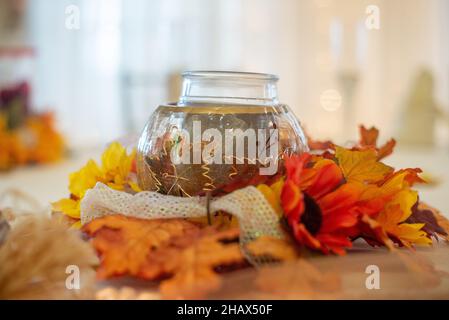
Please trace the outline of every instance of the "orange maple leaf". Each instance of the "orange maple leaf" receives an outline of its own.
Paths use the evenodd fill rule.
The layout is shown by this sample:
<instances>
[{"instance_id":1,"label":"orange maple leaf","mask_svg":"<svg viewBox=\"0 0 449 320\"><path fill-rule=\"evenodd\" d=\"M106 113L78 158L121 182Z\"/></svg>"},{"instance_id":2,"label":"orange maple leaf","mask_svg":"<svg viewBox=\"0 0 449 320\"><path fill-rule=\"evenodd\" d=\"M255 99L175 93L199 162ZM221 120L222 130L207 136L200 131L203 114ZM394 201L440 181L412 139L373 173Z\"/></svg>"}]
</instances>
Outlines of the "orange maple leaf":
<instances>
[{"instance_id":1,"label":"orange maple leaf","mask_svg":"<svg viewBox=\"0 0 449 320\"><path fill-rule=\"evenodd\" d=\"M296 245L289 239L282 239L276 238L269 236L263 236L247 244L247 248L251 254L257 257L264 258L271 262L271 260L278 261L289 261L296 260L299 256Z\"/></svg>"},{"instance_id":2,"label":"orange maple leaf","mask_svg":"<svg viewBox=\"0 0 449 320\"><path fill-rule=\"evenodd\" d=\"M396 144L395 139L391 139L381 146L377 146L377 142L379 135L379 130L374 127L368 129L361 124L359 128L360 134L359 146L354 148L356 150L374 149L377 153L377 159L379 160L384 158L392 153Z\"/></svg>"},{"instance_id":3,"label":"orange maple leaf","mask_svg":"<svg viewBox=\"0 0 449 320\"><path fill-rule=\"evenodd\" d=\"M379 134L379 130L377 128L373 127L366 129L364 125L360 125L359 129L360 133L360 140L359 142L360 146L369 146L376 147Z\"/></svg>"},{"instance_id":4,"label":"orange maple leaf","mask_svg":"<svg viewBox=\"0 0 449 320\"><path fill-rule=\"evenodd\" d=\"M380 223L375 220L367 215L362 215L359 224L359 228L365 240L368 243L373 246L377 246L384 245L389 249L393 251L395 250L394 242L390 239L388 235Z\"/></svg>"},{"instance_id":5,"label":"orange maple leaf","mask_svg":"<svg viewBox=\"0 0 449 320\"><path fill-rule=\"evenodd\" d=\"M378 159L380 160L384 158L393 153L394 148L396 144L396 140L395 139L391 139L388 141L382 146L378 148Z\"/></svg>"},{"instance_id":6,"label":"orange maple leaf","mask_svg":"<svg viewBox=\"0 0 449 320\"><path fill-rule=\"evenodd\" d=\"M165 219L149 220L127 217L120 215L113 215L96 219L84 226L83 230L92 237L92 244L101 257L101 264L97 271L97 277L101 279L117 276L127 275L147 280L168 279L161 282L160 289L163 296L169 298L179 297L194 298L202 297L206 294L219 288L221 284L221 279L219 272L241 268L249 265L241 251L239 243L239 228L233 228L221 231L220 226L209 226L201 229L199 225L183 219Z\"/></svg>"},{"instance_id":7,"label":"orange maple leaf","mask_svg":"<svg viewBox=\"0 0 449 320\"><path fill-rule=\"evenodd\" d=\"M83 231L93 237L92 244L99 254L101 258L101 264L97 271L97 277L101 279L122 275L128 275L151 279L152 277L145 277L144 267L148 264L147 258L150 252L167 244L175 237L195 233L198 229L197 225L182 219L167 219L147 220L127 217L120 215L111 215L100 218L94 220L83 227ZM152 273L153 278L160 275L159 273Z\"/></svg>"},{"instance_id":8,"label":"orange maple leaf","mask_svg":"<svg viewBox=\"0 0 449 320\"><path fill-rule=\"evenodd\" d=\"M166 298L200 298L207 294L216 290L221 287L222 280L216 271L225 271L237 269L248 265L245 258L242 253L238 242L239 236L239 230L236 228L218 232L213 226L202 230L194 238L190 245L180 250L174 246L170 249L166 250L162 249L162 256L158 258L165 263L165 270L175 275L173 277L162 282L160 286L161 295Z\"/></svg>"}]
</instances>

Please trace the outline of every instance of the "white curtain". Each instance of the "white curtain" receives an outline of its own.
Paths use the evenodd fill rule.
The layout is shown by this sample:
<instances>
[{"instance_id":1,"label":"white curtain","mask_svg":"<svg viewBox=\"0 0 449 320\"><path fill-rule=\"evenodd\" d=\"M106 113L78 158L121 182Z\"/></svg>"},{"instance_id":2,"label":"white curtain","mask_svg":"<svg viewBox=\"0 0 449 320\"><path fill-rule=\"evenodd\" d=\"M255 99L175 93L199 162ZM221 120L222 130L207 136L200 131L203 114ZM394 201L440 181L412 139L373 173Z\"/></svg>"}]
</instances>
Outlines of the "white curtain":
<instances>
[{"instance_id":1,"label":"white curtain","mask_svg":"<svg viewBox=\"0 0 449 320\"><path fill-rule=\"evenodd\" d=\"M68 1L34 0L29 2L30 7L29 22L30 38L37 50L36 73L34 88L35 105L44 109L51 108L55 110L61 127L72 146L90 145L109 140L123 133L123 126L120 117L120 91L119 80L121 45L121 2L117 0L90 0ZM66 8L71 5L76 5L80 11L80 20L79 29L70 29L66 27L66 20L69 16L66 12Z\"/></svg>"},{"instance_id":2,"label":"white curtain","mask_svg":"<svg viewBox=\"0 0 449 320\"><path fill-rule=\"evenodd\" d=\"M385 137L396 133L403 101L408 92L411 80L422 66L430 68L435 78L437 99L449 112L449 1L443 0L243 0L104 0L75 0L69 1L31 0L29 22L30 38L38 49L36 89L36 105L53 107L57 111L62 127L74 145L101 143L131 131L138 132L157 104L176 97L176 82L172 76L185 69L223 69L277 73L280 77L280 93L282 101L288 103L310 131L319 137L346 138L355 136L356 124L362 122L382 127ZM342 94L342 105L336 110L327 110L319 103L322 92L334 88ZM81 23L79 31L65 29L65 7L73 4L80 8ZM367 30L365 24L367 5L377 5L380 10L380 30ZM352 79L356 79L354 89L348 92Z\"/></svg>"}]
</instances>

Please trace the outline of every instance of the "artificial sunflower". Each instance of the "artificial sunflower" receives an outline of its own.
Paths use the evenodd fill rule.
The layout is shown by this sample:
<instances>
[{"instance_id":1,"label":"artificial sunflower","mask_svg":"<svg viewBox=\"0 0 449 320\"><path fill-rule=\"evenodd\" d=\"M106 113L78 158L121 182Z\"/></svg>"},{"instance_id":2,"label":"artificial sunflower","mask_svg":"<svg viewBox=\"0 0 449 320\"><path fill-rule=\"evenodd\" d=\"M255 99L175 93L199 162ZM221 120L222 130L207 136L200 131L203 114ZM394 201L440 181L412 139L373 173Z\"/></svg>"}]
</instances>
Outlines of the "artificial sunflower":
<instances>
[{"instance_id":1,"label":"artificial sunflower","mask_svg":"<svg viewBox=\"0 0 449 320\"><path fill-rule=\"evenodd\" d=\"M70 175L69 180L69 185L70 197L59 200L53 204L53 210L57 212L61 212L73 219L80 220L80 203L86 192L95 186L97 182L101 182L116 190L125 190L131 192L137 192L141 191L136 181L135 160L135 151L128 153L124 147L117 142L112 142L102 155L101 160L101 167L93 160L89 160L84 167Z\"/></svg>"},{"instance_id":2,"label":"artificial sunflower","mask_svg":"<svg viewBox=\"0 0 449 320\"><path fill-rule=\"evenodd\" d=\"M304 245L312 249L320 250L324 253L332 252L340 255L345 253L345 248L351 247L352 243L350 239L351 227L357 224L357 213L354 206L357 202L362 190L358 184L352 183L344 184L343 173L337 164L331 160L312 156L308 153L303 155L290 157L285 160L287 175L279 194L279 198L286 222L292 230L292 234L299 244Z\"/></svg>"},{"instance_id":3,"label":"artificial sunflower","mask_svg":"<svg viewBox=\"0 0 449 320\"><path fill-rule=\"evenodd\" d=\"M423 230L425 223L409 223L408 220L412 214L412 207L418 203L418 193L412 189L414 183L423 181L419 176L421 169L404 169L396 171L380 162L374 150L350 150L335 146L336 152L334 158L307 154L285 158L287 176L269 187L265 185L259 185L258 189L263 193L276 212L281 212L291 230L292 234L299 244L327 253L345 254L345 248L351 247L353 239L361 237L372 245L384 245L393 249L393 243L408 247L418 244L423 245L432 244L429 234Z\"/></svg>"}]
</instances>

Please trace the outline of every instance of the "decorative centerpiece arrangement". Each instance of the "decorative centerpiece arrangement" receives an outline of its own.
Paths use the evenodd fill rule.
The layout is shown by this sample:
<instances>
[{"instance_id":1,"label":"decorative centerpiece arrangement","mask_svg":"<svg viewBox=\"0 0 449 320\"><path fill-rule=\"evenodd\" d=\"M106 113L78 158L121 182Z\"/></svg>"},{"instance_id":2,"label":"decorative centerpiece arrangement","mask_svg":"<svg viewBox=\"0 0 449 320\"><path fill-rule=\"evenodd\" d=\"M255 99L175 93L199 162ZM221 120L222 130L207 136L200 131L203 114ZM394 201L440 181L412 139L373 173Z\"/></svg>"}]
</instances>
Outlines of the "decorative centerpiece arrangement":
<instances>
[{"instance_id":1,"label":"decorative centerpiece arrangement","mask_svg":"<svg viewBox=\"0 0 449 320\"><path fill-rule=\"evenodd\" d=\"M401 248L413 249L418 246L431 246L437 238L448 240L449 222L436 210L421 202L414 186L424 182L418 168L396 169L384 163L383 159L392 153L396 142L392 139L384 145L378 145L378 129L360 126L360 140L350 147L342 147L330 142L309 141L310 151L298 122L287 107L278 103L274 75L190 72L184 74L184 90L178 103L160 106L152 116L140 139L137 150L128 150L117 142L111 143L102 155L101 164L91 160L82 168L69 176L69 196L53 204L54 211L66 214L74 228L81 228L100 258L96 271L98 280L133 278L140 279L139 288L152 288L161 298L204 298L226 286L223 276L242 269L258 270L257 275L245 278L245 286L254 288L255 292L274 292L280 296L296 288L295 294L325 290L336 293L342 285L341 279L319 271L311 263L314 257L327 255L342 256L351 251L355 241L378 247L387 247L395 260L404 262L406 270L417 280L426 275L425 285L436 286L442 276L435 268L402 253ZM109 288L100 292L103 298L121 296L120 292Z\"/></svg>"},{"instance_id":2,"label":"decorative centerpiece arrangement","mask_svg":"<svg viewBox=\"0 0 449 320\"><path fill-rule=\"evenodd\" d=\"M29 104L29 98L30 88L28 82L22 82L12 86L0 88L0 171L9 169L26 164L47 163L59 160L62 156L65 150L63 139L56 129L54 123L53 115L50 113L41 113L39 114L31 112Z\"/></svg>"}]
</instances>

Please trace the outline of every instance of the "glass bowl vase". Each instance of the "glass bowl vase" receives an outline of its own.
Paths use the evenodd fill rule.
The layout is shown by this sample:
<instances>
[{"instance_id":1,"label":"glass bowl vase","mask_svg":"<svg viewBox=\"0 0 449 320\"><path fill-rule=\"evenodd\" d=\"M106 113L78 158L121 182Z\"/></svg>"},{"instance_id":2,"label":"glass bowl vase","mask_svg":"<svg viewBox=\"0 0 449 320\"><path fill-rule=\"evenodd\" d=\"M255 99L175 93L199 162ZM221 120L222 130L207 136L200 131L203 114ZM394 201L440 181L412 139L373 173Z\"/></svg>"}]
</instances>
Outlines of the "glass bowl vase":
<instances>
[{"instance_id":1,"label":"glass bowl vase","mask_svg":"<svg viewBox=\"0 0 449 320\"><path fill-rule=\"evenodd\" d=\"M298 120L287 105L279 103L277 93L277 76L268 74L235 72L191 71L182 74L183 82L182 91L178 102L160 105L151 116L139 139L137 155L137 165L139 184L142 189L178 196L192 196L218 191L233 183L242 187L255 181L255 177L273 177L282 170L282 160L286 155L299 154L308 150L306 139Z\"/></svg>"}]
</instances>

